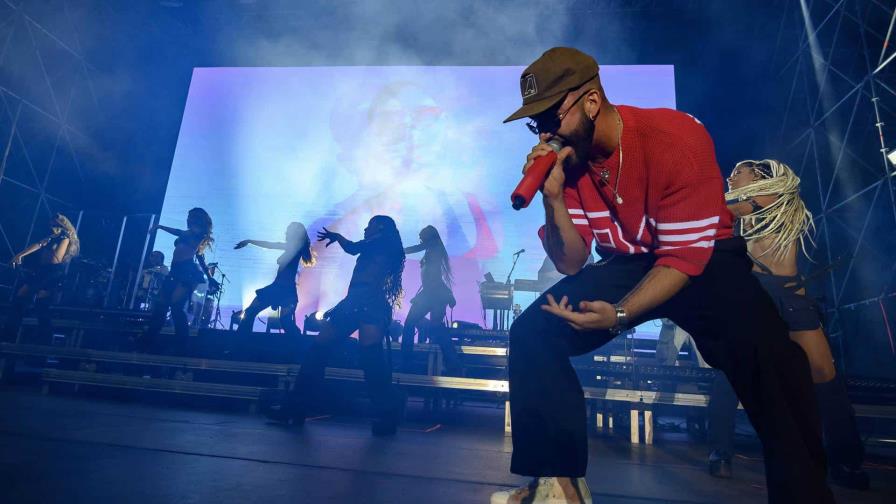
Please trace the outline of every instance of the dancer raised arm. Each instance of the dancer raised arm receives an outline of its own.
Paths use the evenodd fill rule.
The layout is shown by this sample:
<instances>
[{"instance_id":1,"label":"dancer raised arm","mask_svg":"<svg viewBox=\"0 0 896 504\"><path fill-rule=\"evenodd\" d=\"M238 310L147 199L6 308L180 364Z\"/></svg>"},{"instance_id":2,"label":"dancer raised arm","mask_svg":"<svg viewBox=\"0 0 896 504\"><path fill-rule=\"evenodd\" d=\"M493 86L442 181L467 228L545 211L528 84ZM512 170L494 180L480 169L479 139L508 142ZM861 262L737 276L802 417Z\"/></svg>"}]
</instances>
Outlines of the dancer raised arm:
<instances>
[{"instance_id":1,"label":"dancer raised arm","mask_svg":"<svg viewBox=\"0 0 896 504\"><path fill-rule=\"evenodd\" d=\"M262 248L276 250L287 250L288 244L284 242L274 242L259 240L248 239L238 242L234 247L234 249L241 249L249 245L253 245ZM302 225L298 223L292 223L296 224Z\"/></svg>"},{"instance_id":2,"label":"dancer raised arm","mask_svg":"<svg viewBox=\"0 0 896 504\"><path fill-rule=\"evenodd\" d=\"M327 241L327 245L338 242L347 253L358 256L351 278L346 297L324 315L321 330L301 365L295 384L283 404L268 407L266 413L274 420L298 424L302 424L313 402L308 398L322 390L325 367L334 345L358 330L360 347L359 356L372 405L374 420L371 428L374 435L390 435L396 432L402 409L402 398L391 386L391 374L383 350L383 343L392 319L392 311L399 303L402 292L402 275L406 256L393 218L379 215L370 219L362 240L355 242L325 228L318 235L318 241Z\"/></svg>"},{"instance_id":3,"label":"dancer raised arm","mask_svg":"<svg viewBox=\"0 0 896 504\"><path fill-rule=\"evenodd\" d=\"M213 222L206 210L197 207L190 210L187 216L187 229L183 230L167 226L155 225L150 229L150 233L160 230L176 236L170 269L164 281L147 330L135 339L137 350L143 352L154 352L160 350L156 340L166 320L169 309L174 323L178 346L184 347L189 331L186 310L186 305L192 293L200 283L207 283L210 290L214 291L220 287L205 262L204 252L214 241L212 234Z\"/></svg>"},{"instance_id":4,"label":"dancer raised arm","mask_svg":"<svg viewBox=\"0 0 896 504\"><path fill-rule=\"evenodd\" d=\"M28 271L24 271L24 280L16 292L3 332L3 340L10 342L16 341L23 317L28 305L34 303L38 321L38 338L40 343L49 344L52 333L52 323L50 315L50 306L53 296L61 285L65 275L65 266L80 253L80 241L76 230L67 217L58 212L50 219L48 237L31 244L13 257L10 262L15 269L22 265L24 258L39 252L39 258L36 265Z\"/></svg>"},{"instance_id":5,"label":"dancer raised arm","mask_svg":"<svg viewBox=\"0 0 896 504\"><path fill-rule=\"evenodd\" d=\"M235 245L234 249L241 249L250 244L261 248L273 250L284 250L277 260L278 270L272 283L255 291L257 295L243 313L239 328L240 333L251 333L255 319L261 311L269 307L280 311L281 325L288 334L295 337L300 335L295 319L295 313L298 302L297 285L300 266L308 267L314 263L309 236L304 224L292 221L286 229L284 242L274 242L258 240L243 240Z\"/></svg>"}]
</instances>

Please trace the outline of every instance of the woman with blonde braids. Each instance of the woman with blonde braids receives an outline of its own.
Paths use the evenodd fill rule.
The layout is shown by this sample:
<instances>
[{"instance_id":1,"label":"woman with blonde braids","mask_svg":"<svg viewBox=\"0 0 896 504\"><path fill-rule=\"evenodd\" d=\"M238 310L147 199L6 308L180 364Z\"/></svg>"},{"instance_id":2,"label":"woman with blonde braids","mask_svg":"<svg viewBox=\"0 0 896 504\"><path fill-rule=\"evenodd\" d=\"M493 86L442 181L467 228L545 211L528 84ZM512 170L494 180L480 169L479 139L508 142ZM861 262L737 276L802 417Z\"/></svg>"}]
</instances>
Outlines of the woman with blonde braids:
<instances>
[{"instance_id":1,"label":"woman with blonde braids","mask_svg":"<svg viewBox=\"0 0 896 504\"><path fill-rule=\"evenodd\" d=\"M25 257L40 250L38 263L26 275L25 280L16 293L3 333L3 341L16 342L23 317L28 304L34 303L37 316L39 341L49 345L52 332L52 327L49 309L52 296L61 284L65 274L65 266L80 253L80 243L76 230L67 217L60 213L55 213L49 222L50 234L41 241L31 244L12 258L11 263L14 268L21 266Z\"/></svg>"},{"instance_id":2,"label":"woman with blonde braids","mask_svg":"<svg viewBox=\"0 0 896 504\"><path fill-rule=\"evenodd\" d=\"M797 257L800 251L806 254L806 241L813 245L812 236L814 226L812 216L799 196L800 180L787 165L779 161L767 159L759 161L747 160L737 164L728 179L729 191L726 195L727 206L738 219L739 232L747 241L748 252L754 263L753 273L775 302L790 331L790 338L801 346L808 357L816 392L832 479L845 486L861 489L868 488L868 476L861 469L864 451L844 382L837 376L830 348L822 326L820 308L806 293L803 276L799 275ZM729 385L724 383L713 386L715 391L710 406L710 441L714 449L710 457L710 474L724 477L730 475L730 450L737 400Z\"/></svg>"}]
</instances>

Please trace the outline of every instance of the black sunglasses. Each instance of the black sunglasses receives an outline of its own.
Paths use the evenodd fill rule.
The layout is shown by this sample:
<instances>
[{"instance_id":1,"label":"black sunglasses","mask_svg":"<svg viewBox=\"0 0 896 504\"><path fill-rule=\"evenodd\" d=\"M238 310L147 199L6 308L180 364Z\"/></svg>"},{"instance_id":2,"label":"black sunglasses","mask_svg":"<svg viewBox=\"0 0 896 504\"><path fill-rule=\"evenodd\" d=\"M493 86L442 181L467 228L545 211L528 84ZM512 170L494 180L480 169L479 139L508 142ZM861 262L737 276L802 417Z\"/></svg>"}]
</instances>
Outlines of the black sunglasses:
<instances>
[{"instance_id":1,"label":"black sunglasses","mask_svg":"<svg viewBox=\"0 0 896 504\"><path fill-rule=\"evenodd\" d=\"M526 124L527 128L535 135L539 135L542 133L552 133L556 131L560 128L563 119L576 103L584 96L589 93L585 92L581 93L563 112L557 113L550 109L530 119ZM557 110L560 110L558 105ZM566 97L559 103L566 99Z\"/></svg>"}]
</instances>

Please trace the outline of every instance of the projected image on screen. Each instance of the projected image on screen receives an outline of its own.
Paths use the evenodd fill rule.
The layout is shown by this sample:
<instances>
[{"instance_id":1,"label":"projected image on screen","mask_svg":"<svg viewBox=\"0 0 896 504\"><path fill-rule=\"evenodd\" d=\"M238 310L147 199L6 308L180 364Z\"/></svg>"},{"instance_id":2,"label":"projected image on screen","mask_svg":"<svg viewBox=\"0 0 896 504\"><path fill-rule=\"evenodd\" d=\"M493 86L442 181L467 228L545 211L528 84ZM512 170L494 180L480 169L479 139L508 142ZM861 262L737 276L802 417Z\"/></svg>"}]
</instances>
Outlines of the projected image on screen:
<instances>
[{"instance_id":1,"label":"projected image on screen","mask_svg":"<svg viewBox=\"0 0 896 504\"><path fill-rule=\"evenodd\" d=\"M515 250L524 249L512 277L534 279L546 256L536 233L544 218L538 202L518 213L510 208L509 194L518 181L526 155L537 140L521 123L502 124L502 119L519 106L519 67L305 67L301 68L202 68L194 70L160 221L164 225L182 227L189 208L204 207L213 219L216 244L207 254L209 261L217 262L229 278L221 305L223 317L248 305L257 289L271 283L277 271L278 251L249 247L234 251L233 245L243 239L281 241L290 222L303 222L312 236L324 226L353 240L360 240L368 220L377 213L395 218L405 246L416 245L421 228L432 224L439 232L451 257L456 303L452 319L483 323L478 283L486 272L501 282L509 275ZM299 271L297 319L315 311L329 309L345 295L355 259L337 247L314 243L317 265ZM600 69L604 86L613 101L643 107L675 107L673 67L669 66L606 66ZM419 254L408 256L403 279L406 300L394 316L402 321L420 281ZM170 236L159 234L155 247L167 253L174 245ZM515 300L525 307L536 296L523 294Z\"/></svg>"}]
</instances>

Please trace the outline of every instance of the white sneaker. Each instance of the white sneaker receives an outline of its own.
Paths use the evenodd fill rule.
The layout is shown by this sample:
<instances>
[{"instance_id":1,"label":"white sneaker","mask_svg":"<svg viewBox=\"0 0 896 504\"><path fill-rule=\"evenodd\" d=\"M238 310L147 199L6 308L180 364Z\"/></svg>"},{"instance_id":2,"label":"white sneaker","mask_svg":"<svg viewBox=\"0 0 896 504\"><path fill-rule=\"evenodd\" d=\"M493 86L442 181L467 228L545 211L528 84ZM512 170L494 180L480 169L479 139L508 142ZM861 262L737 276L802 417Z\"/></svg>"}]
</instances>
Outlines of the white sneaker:
<instances>
[{"instance_id":1,"label":"white sneaker","mask_svg":"<svg viewBox=\"0 0 896 504\"><path fill-rule=\"evenodd\" d=\"M528 504L593 504L590 491L584 478L578 478L573 480L574 487L566 490L560 485L556 477L534 478L528 485L509 491L501 491L492 493L490 504L507 504L524 502Z\"/></svg>"}]
</instances>

